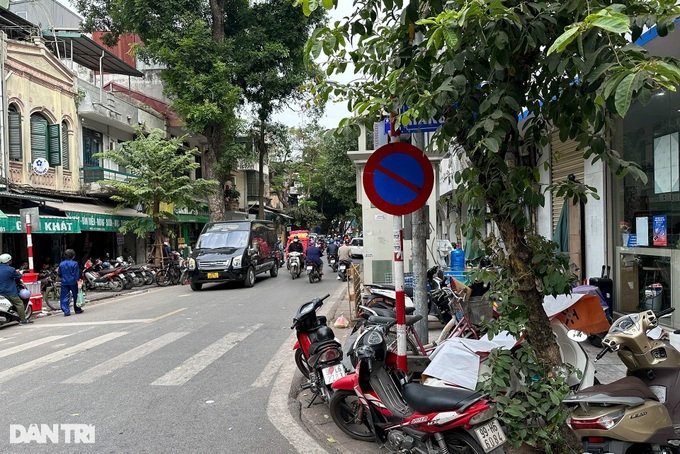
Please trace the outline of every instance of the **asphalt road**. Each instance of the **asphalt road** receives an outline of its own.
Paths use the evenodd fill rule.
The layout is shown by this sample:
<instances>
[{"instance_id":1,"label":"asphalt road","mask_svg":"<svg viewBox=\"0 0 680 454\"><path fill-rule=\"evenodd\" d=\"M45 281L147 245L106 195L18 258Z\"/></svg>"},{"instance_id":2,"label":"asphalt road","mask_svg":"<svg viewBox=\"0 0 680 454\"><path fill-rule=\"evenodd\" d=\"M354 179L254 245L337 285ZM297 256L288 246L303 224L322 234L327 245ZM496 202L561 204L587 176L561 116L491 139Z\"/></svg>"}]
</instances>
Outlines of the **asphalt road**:
<instances>
[{"instance_id":1,"label":"asphalt road","mask_svg":"<svg viewBox=\"0 0 680 454\"><path fill-rule=\"evenodd\" d=\"M277 278L259 276L254 289L229 284L206 286L199 292L192 292L188 286L153 288L146 293L103 301L86 306L84 314L67 317L56 315L39 319L31 326L8 325L0 329L0 452L195 453L275 453L311 452L316 450L285 411L285 402L294 366L290 325L297 308L309 299L339 292L344 287L326 267L326 274L320 283L310 284L304 275L293 281L284 266ZM94 443L75 443L75 430L83 430L81 441L90 441L88 425L94 425ZM46 437L47 429L56 430L56 436ZM287 385L276 380L286 374Z\"/></svg>"}]
</instances>

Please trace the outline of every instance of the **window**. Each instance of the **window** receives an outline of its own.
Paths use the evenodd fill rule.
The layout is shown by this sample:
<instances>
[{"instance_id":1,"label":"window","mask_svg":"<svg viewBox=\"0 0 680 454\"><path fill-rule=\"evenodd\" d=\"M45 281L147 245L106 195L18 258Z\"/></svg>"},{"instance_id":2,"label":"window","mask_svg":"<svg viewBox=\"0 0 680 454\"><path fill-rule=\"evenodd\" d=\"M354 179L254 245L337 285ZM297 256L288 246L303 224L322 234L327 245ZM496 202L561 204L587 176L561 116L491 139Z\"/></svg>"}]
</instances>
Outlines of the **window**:
<instances>
[{"instance_id":1,"label":"window","mask_svg":"<svg viewBox=\"0 0 680 454\"><path fill-rule=\"evenodd\" d=\"M95 167L99 166L99 160L92 158L93 155L102 151L103 138L101 133L87 128L83 128L83 167Z\"/></svg>"},{"instance_id":2,"label":"window","mask_svg":"<svg viewBox=\"0 0 680 454\"><path fill-rule=\"evenodd\" d=\"M22 159L21 113L17 111L16 107L14 105L10 105L8 109L8 129L9 151L9 158L13 161L21 161Z\"/></svg>"},{"instance_id":3,"label":"window","mask_svg":"<svg viewBox=\"0 0 680 454\"><path fill-rule=\"evenodd\" d=\"M255 198L259 197L259 173L256 171L248 170L246 174L246 180L247 186L246 191L248 199Z\"/></svg>"},{"instance_id":4,"label":"window","mask_svg":"<svg viewBox=\"0 0 680 454\"><path fill-rule=\"evenodd\" d=\"M68 138L68 124L64 121L61 126L61 138L62 160L62 166L64 170L69 170L70 166L69 151L70 153Z\"/></svg>"},{"instance_id":5,"label":"window","mask_svg":"<svg viewBox=\"0 0 680 454\"><path fill-rule=\"evenodd\" d=\"M61 142L60 131L61 125L56 124L50 125L46 119L38 113L31 115L31 162L39 158L47 159L51 167L57 166L61 165Z\"/></svg>"}]
</instances>

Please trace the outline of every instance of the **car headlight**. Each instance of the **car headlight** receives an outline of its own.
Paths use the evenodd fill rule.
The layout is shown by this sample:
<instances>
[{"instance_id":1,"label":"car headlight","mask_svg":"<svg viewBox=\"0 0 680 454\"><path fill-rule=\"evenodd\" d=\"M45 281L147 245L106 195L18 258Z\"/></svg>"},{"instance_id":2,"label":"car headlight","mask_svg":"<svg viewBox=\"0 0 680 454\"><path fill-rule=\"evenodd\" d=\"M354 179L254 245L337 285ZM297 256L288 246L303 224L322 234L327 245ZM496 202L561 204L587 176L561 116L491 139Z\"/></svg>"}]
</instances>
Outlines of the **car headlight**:
<instances>
[{"instance_id":1,"label":"car headlight","mask_svg":"<svg viewBox=\"0 0 680 454\"><path fill-rule=\"evenodd\" d=\"M242 263L242 257L237 257L233 259L232 262L233 267L238 268L240 268Z\"/></svg>"},{"instance_id":2,"label":"car headlight","mask_svg":"<svg viewBox=\"0 0 680 454\"><path fill-rule=\"evenodd\" d=\"M188 264L188 268L190 271L194 271L196 268L196 263L195 259L191 258L190 257Z\"/></svg>"}]
</instances>

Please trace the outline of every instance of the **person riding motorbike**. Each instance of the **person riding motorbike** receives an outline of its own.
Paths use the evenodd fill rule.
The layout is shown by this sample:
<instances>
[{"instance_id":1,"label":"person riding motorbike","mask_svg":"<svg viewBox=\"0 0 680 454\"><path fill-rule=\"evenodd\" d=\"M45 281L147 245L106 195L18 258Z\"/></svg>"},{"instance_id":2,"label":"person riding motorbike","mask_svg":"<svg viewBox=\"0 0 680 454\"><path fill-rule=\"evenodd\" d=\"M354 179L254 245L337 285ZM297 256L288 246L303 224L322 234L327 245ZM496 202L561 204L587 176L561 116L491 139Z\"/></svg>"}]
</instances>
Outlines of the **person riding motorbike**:
<instances>
[{"instance_id":1,"label":"person riding motorbike","mask_svg":"<svg viewBox=\"0 0 680 454\"><path fill-rule=\"evenodd\" d=\"M344 262L348 267L351 263L351 249L349 245L349 241L345 241L338 249L338 263L340 264ZM342 281L342 277L338 273L337 279Z\"/></svg>"},{"instance_id":2,"label":"person riding motorbike","mask_svg":"<svg viewBox=\"0 0 680 454\"><path fill-rule=\"evenodd\" d=\"M11 266L12 258L10 254L4 253L0 255L0 294L9 300L15 308L20 319L19 325L24 325L33 323L33 321L25 319L25 310L24 303L19 296L19 292L17 288L17 281L23 277L21 273Z\"/></svg>"},{"instance_id":3,"label":"person riding motorbike","mask_svg":"<svg viewBox=\"0 0 680 454\"><path fill-rule=\"evenodd\" d=\"M304 247L302 243L299 239L297 235L295 235L293 240L290 244L288 248L288 252L297 252L304 253Z\"/></svg>"},{"instance_id":4,"label":"person riding motorbike","mask_svg":"<svg viewBox=\"0 0 680 454\"><path fill-rule=\"evenodd\" d=\"M326 246L326 250L329 266L330 262L331 256L336 256L337 258L338 252L338 246L332 238L331 238L327 247Z\"/></svg>"},{"instance_id":5,"label":"person riding motorbike","mask_svg":"<svg viewBox=\"0 0 680 454\"><path fill-rule=\"evenodd\" d=\"M318 270L320 275L323 275L323 264L321 258L323 254L322 252L313 240L309 244L306 254L306 263L312 263Z\"/></svg>"}]
</instances>

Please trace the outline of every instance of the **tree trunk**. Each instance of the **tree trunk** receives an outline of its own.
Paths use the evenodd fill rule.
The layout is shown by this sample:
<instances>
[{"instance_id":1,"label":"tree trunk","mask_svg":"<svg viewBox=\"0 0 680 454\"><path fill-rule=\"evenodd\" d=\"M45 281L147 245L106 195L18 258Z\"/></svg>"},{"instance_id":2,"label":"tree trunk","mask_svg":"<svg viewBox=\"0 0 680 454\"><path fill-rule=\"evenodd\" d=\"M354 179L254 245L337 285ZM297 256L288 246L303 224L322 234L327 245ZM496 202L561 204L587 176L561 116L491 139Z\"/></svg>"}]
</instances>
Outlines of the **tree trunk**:
<instances>
[{"instance_id":1,"label":"tree trunk","mask_svg":"<svg viewBox=\"0 0 680 454\"><path fill-rule=\"evenodd\" d=\"M264 175L264 159L267 153L267 149L265 141L265 122L260 119L260 125L258 149L258 169L259 173L258 182L258 206L259 204L258 218L263 220L265 219L264 204L264 192L265 188Z\"/></svg>"},{"instance_id":2,"label":"tree trunk","mask_svg":"<svg viewBox=\"0 0 680 454\"><path fill-rule=\"evenodd\" d=\"M416 315L420 315L423 317L421 321L417 322L416 329L418 335L424 344L428 343L428 315L427 272L427 235L428 227L426 222L428 207L425 205L412 213L412 240L413 262L413 273L415 278L414 299L415 299Z\"/></svg>"},{"instance_id":3,"label":"tree trunk","mask_svg":"<svg viewBox=\"0 0 680 454\"><path fill-rule=\"evenodd\" d=\"M210 221L226 220L226 211L224 195L223 193L224 183L218 176L216 171L218 158L219 154L218 151L224 149L224 144L223 131L220 126L208 127L204 133L208 141L208 148L204 153L203 158L205 178L209 180L217 180L221 184L207 197L209 212L209 217Z\"/></svg>"},{"instance_id":4,"label":"tree trunk","mask_svg":"<svg viewBox=\"0 0 680 454\"><path fill-rule=\"evenodd\" d=\"M224 0L210 0L210 7L212 19L212 36L214 41L219 43L223 42L225 38L224 23L225 4Z\"/></svg>"}]
</instances>

